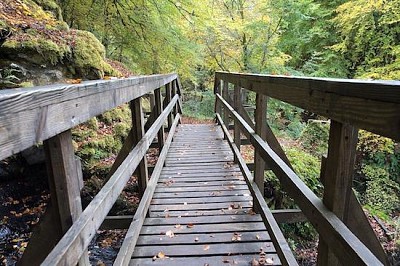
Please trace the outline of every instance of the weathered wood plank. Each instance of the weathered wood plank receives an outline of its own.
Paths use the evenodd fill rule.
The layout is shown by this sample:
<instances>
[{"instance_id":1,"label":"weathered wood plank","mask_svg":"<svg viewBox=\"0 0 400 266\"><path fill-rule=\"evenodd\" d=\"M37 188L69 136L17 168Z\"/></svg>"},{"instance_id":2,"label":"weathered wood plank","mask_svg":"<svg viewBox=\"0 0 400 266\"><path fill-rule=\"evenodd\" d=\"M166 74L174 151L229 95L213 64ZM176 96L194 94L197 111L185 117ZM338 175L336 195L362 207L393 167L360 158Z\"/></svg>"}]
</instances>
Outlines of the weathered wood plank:
<instances>
[{"instance_id":1,"label":"weathered wood plank","mask_svg":"<svg viewBox=\"0 0 400 266\"><path fill-rule=\"evenodd\" d=\"M150 217L180 217L201 216L212 216L229 215L246 214L251 213L249 208L243 208L241 209L235 209L229 210L231 209L210 210L191 210L181 211L155 212L151 212Z\"/></svg>"},{"instance_id":2,"label":"weathered wood plank","mask_svg":"<svg viewBox=\"0 0 400 266\"><path fill-rule=\"evenodd\" d=\"M214 197L192 198L179 198L157 199L153 199L152 202L153 205L172 204L181 204L188 203L186 204L195 203L213 203L234 202L240 202L251 201L253 197L249 196L228 196L226 197Z\"/></svg>"},{"instance_id":3,"label":"weathered wood plank","mask_svg":"<svg viewBox=\"0 0 400 266\"><path fill-rule=\"evenodd\" d=\"M246 266L251 265L252 261L254 260L258 261L260 258L260 256L254 255L240 255L236 256L232 255L230 256L223 256L201 257L194 257L184 258L178 257L156 260L154 261L150 258L132 259L130 263L131 266L142 265L169 266L183 265L188 266L198 266L211 265L222 266L231 265ZM275 254L269 254L265 257L272 260L272 265L281 265L278 256Z\"/></svg>"},{"instance_id":4,"label":"weathered wood plank","mask_svg":"<svg viewBox=\"0 0 400 266\"><path fill-rule=\"evenodd\" d=\"M159 182L159 186L164 187L195 187L200 188L208 186L221 186L225 187L230 186L243 185L247 184L243 181L245 180L233 181L201 181L201 180L197 182L176 182L175 183L173 179L168 181L170 181L171 182L165 181L167 182Z\"/></svg>"},{"instance_id":5,"label":"weathered wood plank","mask_svg":"<svg viewBox=\"0 0 400 266\"><path fill-rule=\"evenodd\" d=\"M246 189L238 190L218 190L202 192L185 192L165 193L162 192L158 193L156 192L153 197L154 198L178 198L182 197L186 198L207 197L214 197L227 196L248 195L249 192L247 188Z\"/></svg>"},{"instance_id":6,"label":"weathered wood plank","mask_svg":"<svg viewBox=\"0 0 400 266\"><path fill-rule=\"evenodd\" d=\"M209 210L230 209L251 208L252 206L252 202L242 202L234 203L230 202L226 203L222 203L213 203L197 204L193 203L189 204L189 203L185 204L159 205L151 205L150 208L151 211L164 211L169 210L167 211L182 210ZM198 187L197 190L199 189Z\"/></svg>"},{"instance_id":7,"label":"weathered wood plank","mask_svg":"<svg viewBox=\"0 0 400 266\"><path fill-rule=\"evenodd\" d=\"M211 244L206 247L203 245L190 245L190 253L189 255L194 256L198 255L202 256L209 255L222 255L245 254L259 254L261 249L267 253L272 253L275 251L274 247L271 242L258 242L254 243L246 243L246 245L239 243L215 244ZM188 248L186 245L172 245L170 246L164 246L162 251L159 246L140 246L136 247L133 255L135 258L148 257L153 257L159 253L160 251L164 252L166 256L188 256Z\"/></svg>"},{"instance_id":8,"label":"weathered wood plank","mask_svg":"<svg viewBox=\"0 0 400 266\"><path fill-rule=\"evenodd\" d=\"M250 242L270 241L270 237L266 231L254 231L252 232L239 232L203 234L176 234L171 238L164 234L156 235L144 235L140 237L137 243L138 246L168 245L178 244L183 245L183 244L188 245L189 251L192 244L209 244L226 243L235 242L231 239L236 235L240 235L240 241L236 241L245 245ZM213 217L215 218L219 216Z\"/></svg>"},{"instance_id":9,"label":"weathered wood plank","mask_svg":"<svg viewBox=\"0 0 400 266\"><path fill-rule=\"evenodd\" d=\"M0 91L0 160L17 153L37 143L56 135L106 111L144 95L168 83L177 78L176 74L163 75L144 76L118 80L106 81L90 81L75 85L55 85L25 89L20 89L4 90Z\"/></svg>"},{"instance_id":10,"label":"weathered wood plank","mask_svg":"<svg viewBox=\"0 0 400 266\"><path fill-rule=\"evenodd\" d=\"M247 189L247 185L236 185L238 186L233 185L229 185L227 186L214 186L204 187L203 186L202 191L212 191L210 192L219 191L229 191L242 190ZM199 189L190 187L184 188L164 187L156 187L156 192L176 193L179 192L194 192L199 191L197 190Z\"/></svg>"},{"instance_id":11,"label":"weathered wood plank","mask_svg":"<svg viewBox=\"0 0 400 266\"><path fill-rule=\"evenodd\" d=\"M153 225L172 225L174 226L178 224L184 225L191 224L195 225L200 224L216 224L235 223L242 222L240 223L251 222L262 222L260 215L242 215L220 216L208 216L190 217L168 218L147 218L144 223L144 225L152 226Z\"/></svg>"}]
</instances>

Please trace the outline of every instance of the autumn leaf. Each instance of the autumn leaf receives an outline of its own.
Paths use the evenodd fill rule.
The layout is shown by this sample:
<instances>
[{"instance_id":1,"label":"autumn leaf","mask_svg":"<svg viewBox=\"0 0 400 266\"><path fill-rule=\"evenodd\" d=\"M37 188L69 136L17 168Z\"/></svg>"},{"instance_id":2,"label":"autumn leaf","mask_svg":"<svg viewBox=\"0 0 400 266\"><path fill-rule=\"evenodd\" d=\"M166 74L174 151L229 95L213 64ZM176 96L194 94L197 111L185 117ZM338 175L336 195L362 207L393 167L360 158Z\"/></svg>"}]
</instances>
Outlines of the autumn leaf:
<instances>
[{"instance_id":1,"label":"autumn leaf","mask_svg":"<svg viewBox=\"0 0 400 266\"><path fill-rule=\"evenodd\" d=\"M171 238L173 238L175 236L173 232L174 231L168 230L170 231L167 231L165 235Z\"/></svg>"},{"instance_id":2,"label":"autumn leaf","mask_svg":"<svg viewBox=\"0 0 400 266\"><path fill-rule=\"evenodd\" d=\"M187 228L193 228L194 226L194 224L193 223L189 223L188 225L187 223Z\"/></svg>"},{"instance_id":3,"label":"autumn leaf","mask_svg":"<svg viewBox=\"0 0 400 266\"><path fill-rule=\"evenodd\" d=\"M180 229L181 227L181 225L179 224L177 224L174 226L176 229Z\"/></svg>"},{"instance_id":4,"label":"autumn leaf","mask_svg":"<svg viewBox=\"0 0 400 266\"><path fill-rule=\"evenodd\" d=\"M210 249L210 246L209 245L205 245L203 248L204 251L206 251Z\"/></svg>"}]
</instances>

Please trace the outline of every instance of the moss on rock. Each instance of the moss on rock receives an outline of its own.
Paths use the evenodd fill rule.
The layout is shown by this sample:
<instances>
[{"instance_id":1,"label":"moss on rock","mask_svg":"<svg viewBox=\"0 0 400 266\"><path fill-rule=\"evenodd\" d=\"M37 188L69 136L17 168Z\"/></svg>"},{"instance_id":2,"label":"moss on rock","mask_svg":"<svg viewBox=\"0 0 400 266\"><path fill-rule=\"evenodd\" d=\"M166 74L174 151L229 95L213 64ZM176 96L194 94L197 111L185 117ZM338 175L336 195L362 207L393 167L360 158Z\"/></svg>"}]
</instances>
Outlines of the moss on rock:
<instances>
[{"instance_id":1,"label":"moss on rock","mask_svg":"<svg viewBox=\"0 0 400 266\"><path fill-rule=\"evenodd\" d=\"M105 75L112 75L117 76L120 74L108 64L105 61L105 48L101 43L92 33L85 31L75 30L75 42L72 51L72 62L74 66L76 73L83 76L96 77L102 77Z\"/></svg>"}]
</instances>

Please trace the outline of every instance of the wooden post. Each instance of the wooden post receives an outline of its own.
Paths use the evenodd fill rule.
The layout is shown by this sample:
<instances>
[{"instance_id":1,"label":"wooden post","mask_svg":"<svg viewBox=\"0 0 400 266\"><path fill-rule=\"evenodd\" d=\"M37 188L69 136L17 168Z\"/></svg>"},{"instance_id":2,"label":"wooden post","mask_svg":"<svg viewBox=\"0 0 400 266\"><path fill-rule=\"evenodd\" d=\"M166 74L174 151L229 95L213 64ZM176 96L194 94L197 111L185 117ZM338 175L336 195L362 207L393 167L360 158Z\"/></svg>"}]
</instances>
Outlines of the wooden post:
<instances>
[{"instance_id":1,"label":"wooden post","mask_svg":"<svg viewBox=\"0 0 400 266\"><path fill-rule=\"evenodd\" d=\"M228 101L229 95L228 88L229 90L229 83L226 81L223 82L223 86L222 97L227 101ZM225 124L228 129L229 127L229 122L230 124L229 115L229 111L228 109L224 107L223 109L223 113L222 117ZM226 137L226 135L224 139L228 139Z\"/></svg>"},{"instance_id":2,"label":"wooden post","mask_svg":"<svg viewBox=\"0 0 400 266\"><path fill-rule=\"evenodd\" d=\"M173 98L177 93L177 80L173 80L171 83L172 89L171 98ZM178 101L173 110L173 112L174 118L178 112Z\"/></svg>"},{"instance_id":3,"label":"wooden post","mask_svg":"<svg viewBox=\"0 0 400 266\"><path fill-rule=\"evenodd\" d=\"M221 94L221 84L222 82L225 83L225 81L220 80L216 80L214 86L214 94ZM215 101L215 105L214 112L220 114L222 111L222 106L220 102L216 99Z\"/></svg>"},{"instance_id":4,"label":"wooden post","mask_svg":"<svg viewBox=\"0 0 400 266\"><path fill-rule=\"evenodd\" d=\"M264 141L266 138L266 131L267 123L266 125L267 100L267 96L259 94L257 94L256 97L255 123L255 131ZM254 164L255 163L254 175L254 179L262 195L264 196L264 177L265 163L263 159L260 155L257 148L255 150Z\"/></svg>"},{"instance_id":5,"label":"wooden post","mask_svg":"<svg viewBox=\"0 0 400 266\"><path fill-rule=\"evenodd\" d=\"M82 211L80 192L82 185L82 176L78 161L75 156L72 144L72 138L71 129L44 141L44 147L46 154L46 161L51 198L51 202L38 228L35 232L25 252L18 265L38 265L45 259L47 255L64 234L78 218ZM79 262L79 265L90 265L89 260L88 253L84 253Z\"/></svg>"},{"instance_id":6,"label":"wooden post","mask_svg":"<svg viewBox=\"0 0 400 266\"><path fill-rule=\"evenodd\" d=\"M234 88L234 109L237 110L238 110L240 105L241 105L241 88L237 85L235 85ZM241 136L239 124L236 121L234 124L234 141L240 152L241 140ZM237 158L235 156L235 162L237 162Z\"/></svg>"},{"instance_id":7,"label":"wooden post","mask_svg":"<svg viewBox=\"0 0 400 266\"><path fill-rule=\"evenodd\" d=\"M130 102L130 106L132 114L132 125L134 132L133 133L134 146L141 140L144 135L144 129L143 114L142 107L141 98L137 98ZM139 191L142 196L147 186L148 181L147 160L145 155L139 164L137 170Z\"/></svg>"},{"instance_id":8,"label":"wooden post","mask_svg":"<svg viewBox=\"0 0 400 266\"><path fill-rule=\"evenodd\" d=\"M155 99L155 116L158 117L159 117L163 110L162 101L161 89L159 88L154 91ZM160 153L164 145L165 136L164 135L164 126L162 126L158 133L158 140L159 151Z\"/></svg>"},{"instance_id":9,"label":"wooden post","mask_svg":"<svg viewBox=\"0 0 400 266\"><path fill-rule=\"evenodd\" d=\"M171 83L169 83L165 85L166 93L166 105L168 105L171 101ZM167 120L168 122L168 131L171 127L173 122L172 111L168 116Z\"/></svg>"},{"instance_id":10,"label":"wooden post","mask_svg":"<svg viewBox=\"0 0 400 266\"><path fill-rule=\"evenodd\" d=\"M334 212L337 217L346 223L349 212L349 204L352 191L352 185L356 148L358 136L358 130L351 125L347 125L331 120L329 140L328 157L325 163L324 192L323 201L327 208ZM320 239L318 253L318 265L337 265L339 264L338 260L330 250L321 237Z\"/></svg>"}]
</instances>

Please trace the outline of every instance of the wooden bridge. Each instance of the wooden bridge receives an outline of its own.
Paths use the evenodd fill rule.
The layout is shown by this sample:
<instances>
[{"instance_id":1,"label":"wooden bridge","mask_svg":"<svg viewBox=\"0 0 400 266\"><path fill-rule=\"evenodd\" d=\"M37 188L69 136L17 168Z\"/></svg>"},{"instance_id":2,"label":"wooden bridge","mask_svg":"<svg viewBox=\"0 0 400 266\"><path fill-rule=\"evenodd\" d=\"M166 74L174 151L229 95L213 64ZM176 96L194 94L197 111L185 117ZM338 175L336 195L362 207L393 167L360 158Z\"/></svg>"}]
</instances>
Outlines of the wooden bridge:
<instances>
[{"instance_id":1,"label":"wooden bridge","mask_svg":"<svg viewBox=\"0 0 400 266\"><path fill-rule=\"evenodd\" d=\"M302 78L217 72L215 78L215 96L216 125L180 125L182 109L181 100L181 85L176 74L145 76L109 81L92 81L74 85L61 85L0 91L0 160L42 142L45 147L51 193L51 203L36 229L19 265L89 265L87 249L98 228L129 229L113 265L297 265L296 261L278 225L282 223L309 220L319 233L318 265L389 265L388 260L351 188L358 129L364 129L400 141L400 82L392 82ZM267 97L275 98L331 119L328 156L322 160L321 179L325 187L323 199L318 198L295 173L283 150L269 127L266 117ZM79 158L73 154L71 128L124 103L130 103L132 114L132 128L110 171L108 181L87 207L82 211L80 194L83 184ZM299 210L270 210L263 197L264 187L264 173L271 169L279 179L284 189L300 208ZM106 216L134 171L138 177L138 183L142 196L137 210L133 216L117 217ZM244 89L257 93L254 120L247 112L241 101ZM160 152L157 164L150 172L145 157L149 147L158 147ZM252 145L255 150L254 164L246 164L240 153L240 145ZM143 114L141 97L152 97L152 111L146 122Z\"/></svg>"}]
</instances>

